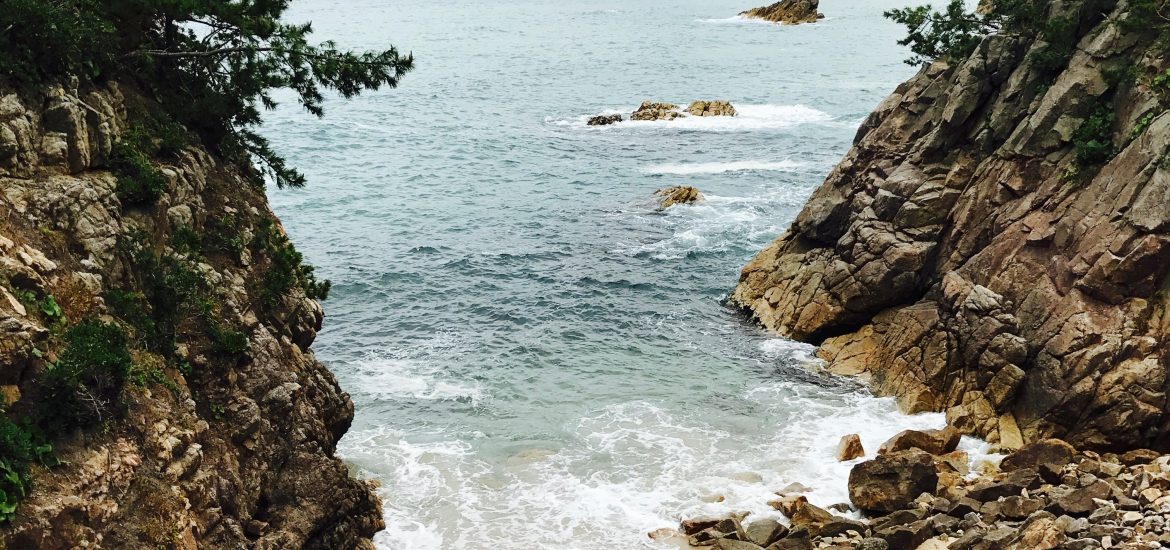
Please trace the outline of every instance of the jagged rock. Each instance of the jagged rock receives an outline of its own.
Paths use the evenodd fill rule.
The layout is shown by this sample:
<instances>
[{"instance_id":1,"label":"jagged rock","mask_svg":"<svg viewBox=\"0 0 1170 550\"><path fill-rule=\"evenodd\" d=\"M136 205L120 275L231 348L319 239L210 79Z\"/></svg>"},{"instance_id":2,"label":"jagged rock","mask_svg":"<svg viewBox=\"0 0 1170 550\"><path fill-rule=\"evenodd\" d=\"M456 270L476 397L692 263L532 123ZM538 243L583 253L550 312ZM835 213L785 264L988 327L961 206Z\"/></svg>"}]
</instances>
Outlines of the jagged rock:
<instances>
[{"instance_id":1,"label":"jagged rock","mask_svg":"<svg viewBox=\"0 0 1170 550\"><path fill-rule=\"evenodd\" d=\"M657 103L649 101L644 101L639 108L632 113L631 120L644 121L673 120L682 115L678 110L678 106L670 103Z\"/></svg>"},{"instance_id":2,"label":"jagged rock","mask_svg":"<svg viewBox=\"0 0 1170 550\"><path fill-rule=\"evenodd\" d=\"M691 204L704 200L703 196L697 188L688 186L675 186L655 191L654 195L659 197L659 206L663 209L676 205L682 205Z\"/></svg>"},{"instance_id":3,"label":"jagged rock","mask_svg":"<svg viewBox=\"0 0 1170 550\"><path fill-rule=\"evenodd\" d=\"M877 454L885 454L909 449L916 448L934 455L943 455L956 450L960 441L961 435L955 428L948 426L941 430L905 430L897 434L881 445Z\"/></svg>"},{"instance_id":4,"label":"jagged rock","mask_svg":"<svg viewBox=\"0 0 1170 550\"><path fill-rule=\"evenodd\" d=\"M1007 448L1056 436L1079 448L1130 448L1160 445L1170 414L1161 390L1170 373L1162 343L1170 340L1170 323L1155 322L1170 305L1170 295L1162 291L1170 274L1170 209L1165 208L1170 176L1159 164L1170 149L1170 114L1155 114L1138 140L1120 140L1118 154L1099 168L1077 172L1075 190L1068 185L1077 160L1070 136L1094 111L1098 97L1111 91L1102 60L1133 62L1152 73L1164 71L1155 38L1118 30L1115 22L1126 18L1130 3L1118 3L1090 16L1080 0L1059 8L1080 18L1069 39L1078 44L1065 69L1050 78L1039 73L1028 52L1044 47L1038 37L1004 33L987 37L970 57L936 61L900 87L862 123L851 151L807 202L787 232L745 266L730 302L744 308L766 327L799 340L824 343L819 353L831 370L865 371L878 393L895 396L906 412L945 411L952 425ZM1134 130L1133 114L1161 101L1139 85L1109 97L1121 117L1115 129L1118 137ZM1052 82L1038 94L1035 82Z\"/></svg>"},{"instance_id":5,"label":"jagged rock","mask_svg":"<svg viewBox=\"0 0 1170 550\"><path fill-rule=\"evenodd\" d=\"M741 13L740 15L749 18L755 18L777 23L790 24L813 23L825 17L818 11L819 5L819 0L782 0L768 6L752 9Z\"/></svg>"},{"instance_id":6,"label":"jagged rock","mask_svg":"<svg viewBox=\"0 0 1170 550\"><path fill-rule=\"evenodd\" d=\"M763 550L761 546L749 542L725 538L717 541L714 546L715 550Z\"/></svg>"},{"instance_id":7,"label":"jagged rock","mask_svg":"<svg viewBox=\"0 0 1170 550\"><path fill-rule=\"evenodd\" d=\"M692 102L685 111L692 116L706 117L719 116L736 116L737 112L729 102L725 101L706 101L700 100Z\"/></svg>"},{"instance_id":8,"label":"jagged rock","mask_svg":"<svg viewBox=\"0 0 1170 550\"><path fill-rule=\"evenodd\" d=\"M883 540L893 549L910 549L917 548L934 535L934 530L928 520L920 520L912 523L895 525L880 529L875 529L874 536Z\"/></svg>"},{"instance_id":9,"label":"jagged rock","mask_svg":"<svg viewBox=\"0 0 1170 550\"><path fill-rule=\"evenodd\" d=\"M775 500L768 502L770 506L779 511L787 517L792 518L800 506L807 503L807 498L801 495L786 494L782 494L780 499Z\"/></svg>"},{"instance_id":10,"label":"jagged rock","mask_svg":"<svg viewBox=\"0 0 1170 550\"><path fill-rule=\"evenodd\" d=\"M587 126L599 126L610 125L622 122L624 118L619 114L614 114L610 115L598 115L590 118L587 122Z\"/></svg>"},{"instance_id":11,"label":"jagged rock","mask_svg":"<svg viewBox=\"0 0 1170 550\"><path fill-rule=\"evenodd\" d=\"M855 434L851 434L843 436L837 447L836 458L839 461L846 461L853 460L857 458L863 457L865 453L859 436Z\"/></svg>"},{"instance_id":12,"label":"jagged rock","mask_svg":"<svg viewBox=\"0 0 1170 550\"><path fill-rule=\"evenodd\" d=\"M1059 513L1071 516L1076 516L1088 514L1099 508L1093 499L1106 499L1112 494L1112 488L1107 482L1099 480L1084 487L1070 490L1065 494L1054 500L1051 506L1054 513Z\"/></svg>"},{"instance_id":13,"label":"jagged rock","mask_svg":"<svg viewBox=\"0 0 1170 550\"><path fill-rule=\"evenodd\" d=\"M880 455L873 460L860 463L851 469L848 484L850 498L854 505L863 510L878 513L886 513L910 507L916 498L924 492L931 493L936 489L938 477L932 456L928 453L913 449Z\"/></svg>"},{"instance_id":14,"label":"jagged rock","mask_svg":"<svg viewBox=\"0 0 1170 550\"><path fill-rule=\"evenodd\" d=\"M1058 439L1047 439L1026 445L1019 450L1004 458L999 466L1002 471L1008 472L1024 468L1038 468L1044 464L1050 464L1058 466L1062 466L1071 462L1076 453L1075 449L1067 443Z\"/></svg>"}]
</instances>

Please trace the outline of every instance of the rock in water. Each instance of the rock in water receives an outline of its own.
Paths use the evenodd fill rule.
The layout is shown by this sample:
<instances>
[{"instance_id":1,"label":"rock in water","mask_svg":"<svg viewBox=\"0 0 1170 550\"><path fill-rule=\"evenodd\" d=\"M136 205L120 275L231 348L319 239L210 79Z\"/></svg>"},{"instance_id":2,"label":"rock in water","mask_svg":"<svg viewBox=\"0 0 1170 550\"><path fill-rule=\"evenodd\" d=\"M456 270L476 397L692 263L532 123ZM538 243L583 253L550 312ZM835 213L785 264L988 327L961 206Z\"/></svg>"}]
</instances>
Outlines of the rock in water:
<instances>
[{"instance_id":1,"label":"rock in water","mask_svg":"<svg viewBox=\"0 0 1170 550\"><path fill-rule=\"evenodd\" d=\"M639 108L632 113L631 120L645 121L668 120L673 120L682 115L678 110L678 106L670 103L657 103L649 101L644 101Z\"/></svg>"},{"instance_id":2,"label":"rock in water","mask_svg":"<svg viewBox=\"0 0 1170 550\"><path fill-rule=\"evenodd\" d=\"M750 18L756 18L776 23L789 24L811 23L823 18L823 14L818 11L819 5L819 0L782 0L768 6L756 8L743 12L740 15Z\"/></svg>"},{"instance_id":3,"label":"rock in water","mask_svg":"<svg viewBox=\"0 0 1170 550\"><path fill-rule=\"evenodd\" d=\"M659 201L660 207L664 209L677 204L691 204L703 200L703 196L697 188L688 186L677 186L657 190L654 195L660 197Z\"/></svg>"},{"instance_id":4,"label":"rock in water","mask_svg":"<svg viewBox=\"0 0 1170 550\"><path fill-rule=\"evenodd\" d=\"M843 437L839 443L836 455L837 460L842 462L852 460L864 456L864 449L858 434L850 434Z\"/></svg>"},{"instance_id":5,"label":"rock in water","mask_svg":"<svg viewBox=\"0 0 1170 550\"><path fill-rule=\"evenodd\" d=\"M691 103L686 110L690 115L703 117L720 116L736 116L737 112L729 102L720 100L710 101L699 100Z\"/></svg>"},{"instance_id":6,"label":"rock in water","mask_svg":"<svg viewBox=\"0 0 1170 550\"><path fill-rule=\"evenodd\" d=\"M855 465L849 475L848 488L851 501L862 510L879 513L887 513L911 507L918 496L925 492L933 493L937 487L938 477L933 457L928 453L915 449L880 455L875 459Z\"/></svg>"},{"instance_id":7,"label":"rock in water","mask_svg":"<svg viewBox=\"0 0 1170 550\"><path fill-rule=\"evenodd\" d=\"M588 120L587 125L592 126L599 126L610 125L621 122L624 120L621 114L614 114L612 115L599 115L592 117Z\"/></svg>"}]
</instances>

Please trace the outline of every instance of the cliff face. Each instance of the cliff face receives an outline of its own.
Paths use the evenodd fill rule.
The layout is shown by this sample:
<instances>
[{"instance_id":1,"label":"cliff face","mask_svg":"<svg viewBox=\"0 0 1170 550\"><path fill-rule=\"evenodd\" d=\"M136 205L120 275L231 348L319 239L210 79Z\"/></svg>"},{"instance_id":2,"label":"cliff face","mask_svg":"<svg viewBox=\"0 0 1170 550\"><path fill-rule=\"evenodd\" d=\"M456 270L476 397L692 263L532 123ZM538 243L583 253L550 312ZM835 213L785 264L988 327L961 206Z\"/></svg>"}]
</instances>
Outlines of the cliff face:
<instances>
[{"instance_id":1,"label":"cliff face","mask_svg":"<svg viewBox=\"0 0 1170 550\"><path fill-rule=\"evenodd\" d=\"M1170 257L1170 117L1150 83L1170 62L1153 38L1125 31L1117 24L1126 12L1124 1L1112 12L1082 19L1079 44L1066 69L1053 78L1032 64L1032 53L1045 46L1034 37L995 35L986 38L973 55L956 63L936 62L896 90L863 124L851 151L810 199L790 229L746 266L731 301L748 310L764 325L788 336L822 345L819 352L834 372L869 376L877 392L896 396L907 411L944 411L953 425L1009 447L1052 435L1089 448L1170 447L1167 388L1170 365L1170 321L1167 317ZM1078 161L1075 142L1084 123L1100 112L1117 115L1110 131L1118 153L1101 166ZM1082 2L1050 2L1054 15L1078 12Z\"/></svg>"},{"instance_id":2,"label":"cliff face","mask_svg":"<svg viewBox=\"0 0 1170 550\"><path fill-rule=\"evenodd\" d=\"M318 305L297 288L266 301L257 292L280 261L261 246L266 231L283 235L262 191L232 167L198 146L188 144L166 159L151 159L165 180L163 195L149 205L128 205L118 198L116 178L108 169L113 144L136 124L134 112L150 112L149 103L113 84L97 86L74 84L17 94L0 86L0 332L0 389L12 414L39 407L36 380L60 352L61 324L92 318L128 324L128 314L115 314L111 296L167 295L172 280L147 272L141 257L157 258L174 273L198 274L199 300L175 299L174 358L148 351L143 332L134 332L132 380L122 392L120 413L93 428L73 430L54 441L61 466L34 468L32 489L10 522L0 527L0 548L370 548L369 536L383 527L379 502L367 485L354 479L333 451L353 417L353 405L309 348L324 316ZM51 295L63 313L38 308ZM247 340L233 344L225 334L240 334Z\"/></svg>"}]
</instances>

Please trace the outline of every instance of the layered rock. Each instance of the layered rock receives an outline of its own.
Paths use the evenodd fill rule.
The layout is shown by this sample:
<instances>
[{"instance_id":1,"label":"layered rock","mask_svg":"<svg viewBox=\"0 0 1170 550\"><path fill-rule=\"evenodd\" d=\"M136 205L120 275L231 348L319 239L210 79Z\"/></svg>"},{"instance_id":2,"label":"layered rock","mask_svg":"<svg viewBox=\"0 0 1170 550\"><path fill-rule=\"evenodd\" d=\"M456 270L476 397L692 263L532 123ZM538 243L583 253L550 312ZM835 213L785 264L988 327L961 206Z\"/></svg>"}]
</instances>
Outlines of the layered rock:
<instances>
[{"instance_id":1,"label":"layered rock","mask_svg":"<svg viewBox=\"0 0 1170 550\"><path fill-rule=\"evenodd\" d=\"M691 204L703 200L703 196L697 188L689 186L676 186L657 190L654 194L658 199L659 207L663 209L676 205L682 205Z\"/></svg>"},{"instance_id":2,"label":"layered rock","mask_svg":"<svg viewBox=\"0 0 1170 550\"><path fill-rule=\"evenodd\" d=\"M819 0L782 0L773 4L741 12L739 15L750 18L761 19L775 23L790 24L813 23L825 17L818 11L819 5Z\"/></svg>"},{"instance_id":3,"label":"layered rock","mask_svg":"<svg viewBox=\"0 0 1170 550\"><path fill-rule=\"evenodd\" d=\"M789 230L746 266L731 299L768 327L793 338L821 344L820 353L834 372L867 375L879 392L896 396L905 411L945 411L954 426L1010 448L1055 435L1083 448L1152 447L1169 450L1167 403L1170 278L1170 165L1162 161L1170 151L1170 116L1144 79L1168 67L1152 37L1120 29L1126 3L1112 13L1086 9L1075 1L1052 3L1053 14L1080 17L1080 41L1066 69L1052 76L1028 61L1047 44L1021 35L990 35L968 59L935 62L899 88L862 124L851 151L812 196ZM1103 106L1117 115L1112 134L1118 153L1102 167L1079 161L1073 142L1076 131Z\"/></svg>"},{"instance_id":4,"label":"layered rock","mask_svg":"<svg viewBox=\"0 0 1170 550\"><path fill-rule=\"evenodd\" d=\"M267 303L256 295L255 282L263 280L273 261L248 244L264 227L280 229L260 186L206 150L193 145L156 164L167 188L153 205L123 206L107 163L114 142L141 119L127 113L128 103L149 111L149 102L116 84L86 85L75 82L36 93L17 94L0 84L0 326L0 383L10 412L35 409L35 380L59 348L52 320L18 300L53 296L70 322L95 317L112 321L109 290L142 291L145 275L133 261L128 243L170 255L206 279L216 322L239 331L247 339L244 352L226 352L209 342L197 313L181 319L175 350L185 367L181 370L154 354L135 349L135 365L147 376L124 390L125 411L100 429L85 430L53 442L62 466L34 470L31 490L12 520L0 526L0 548L373 548L369 538L383 526L380 504L369 486L352 478L334 451L353 416L353 404L309 348L322 322L322 309L298 289ZM195 254L177 249L180 229L205 237L227 230L238 246Z\"/></svg>"}]
</instances>

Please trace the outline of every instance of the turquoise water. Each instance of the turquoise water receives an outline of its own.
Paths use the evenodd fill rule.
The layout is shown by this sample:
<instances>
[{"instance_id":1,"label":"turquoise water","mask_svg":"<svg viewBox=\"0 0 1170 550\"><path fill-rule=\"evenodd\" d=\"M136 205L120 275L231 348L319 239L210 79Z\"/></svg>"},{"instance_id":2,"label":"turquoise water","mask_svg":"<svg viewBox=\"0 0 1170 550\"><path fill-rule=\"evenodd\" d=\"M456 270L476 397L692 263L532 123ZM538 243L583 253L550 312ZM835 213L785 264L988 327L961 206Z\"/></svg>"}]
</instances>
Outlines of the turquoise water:
<instances>
[{"instance_id":1,"label":"turquoise water","mask_svg":"<svg viewBox=\"0 0 1170 550\"><path fill-rule=\"evenodd\" d=\"M396 89L331 103L320 122L288 105L271 114L265 133L311 181L307 189L269 193L296 244L334 285L317 351L356 402L356 422L339 450L360 476L380 480L388 527L376 542L391 549L654 548L644 533L690 514L742 510L766 514L769 493L795 479L814 487L823 505L844 500L847 467L831 460L839 436L858 431L869 448L902 427L939 425L939 416L901 417L890 400L873 398L853 383L812 373L810 348L769 335L721 304L746 260L785 228L809 194L848 148L859 122L913 70L901 63L900 31L880 14L906 0L829 0L822 7L829 18L813 26L783 27L733 18L751 2L630 0L585 2L432 0L336 2L297 0L289 19L313 21L318 34L354 48L398 47L415 52L418 68ZM645 99L685 103L697 99L730 99L740 117L585 127L588 115L630 110ZM649 196L656 188L678 184L697 185L708 197L702 205L657 211Z\"/></svg>"}]
</instances>

